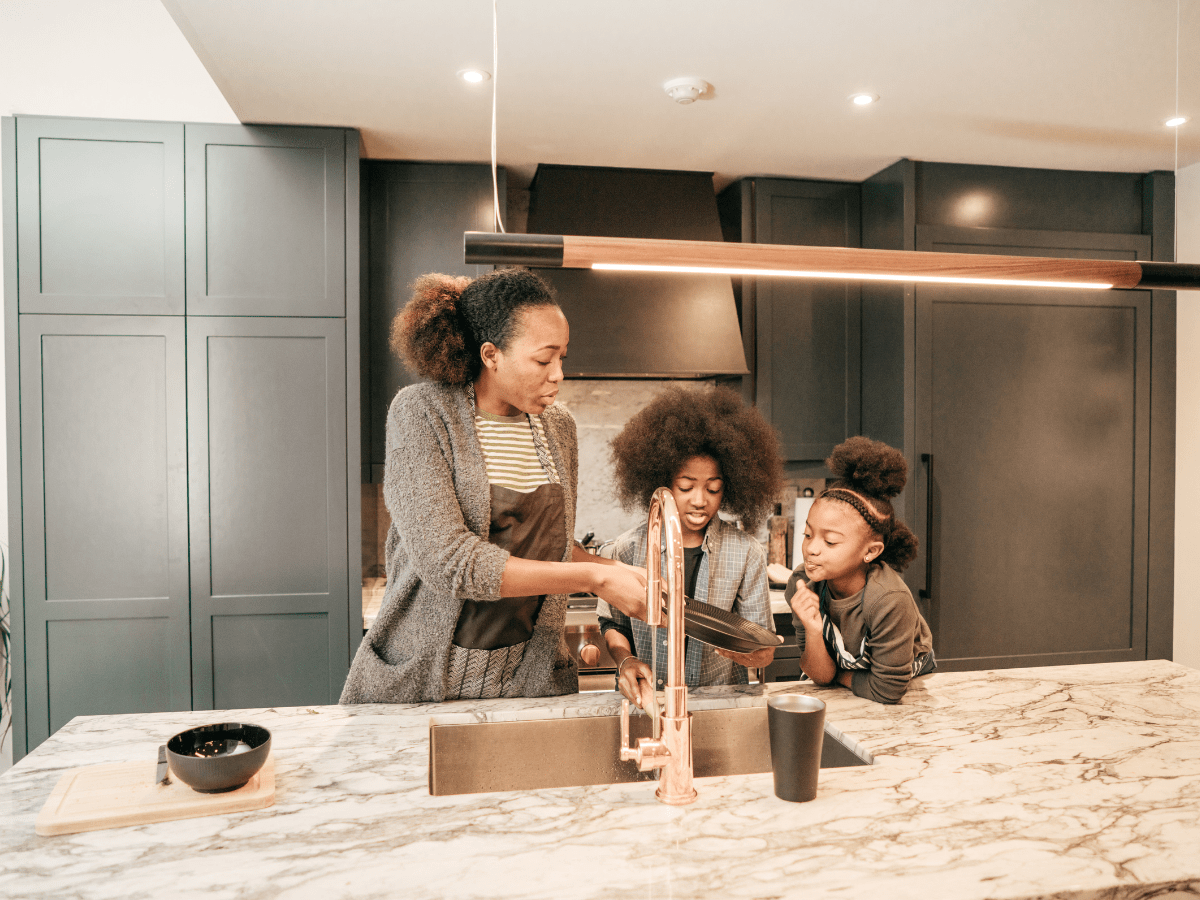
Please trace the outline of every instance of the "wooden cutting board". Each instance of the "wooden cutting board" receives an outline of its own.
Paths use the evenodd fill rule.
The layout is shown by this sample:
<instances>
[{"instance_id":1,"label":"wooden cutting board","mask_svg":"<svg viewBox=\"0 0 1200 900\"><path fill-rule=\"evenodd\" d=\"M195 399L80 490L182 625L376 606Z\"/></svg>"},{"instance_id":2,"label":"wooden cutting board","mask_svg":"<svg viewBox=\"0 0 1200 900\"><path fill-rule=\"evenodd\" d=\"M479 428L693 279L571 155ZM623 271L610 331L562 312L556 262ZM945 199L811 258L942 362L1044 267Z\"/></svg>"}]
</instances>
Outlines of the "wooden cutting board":
<instances>
[{"instance_id":1,"label":"wooden cutting board","mask_svg":"<svg viewBox=\"0 0 1200 900\"><path fill-rule=\"evenodd\" d=\"M156 761L114 763L73 769L62 776L36 819L35 830L38 835L49 836L259 809L273 804L276 790L273 753L249 782L238 790L217 794L205 794L194 791L172 774L170 784L162 785L155 783Z\"/></svg>"}]
</instances>

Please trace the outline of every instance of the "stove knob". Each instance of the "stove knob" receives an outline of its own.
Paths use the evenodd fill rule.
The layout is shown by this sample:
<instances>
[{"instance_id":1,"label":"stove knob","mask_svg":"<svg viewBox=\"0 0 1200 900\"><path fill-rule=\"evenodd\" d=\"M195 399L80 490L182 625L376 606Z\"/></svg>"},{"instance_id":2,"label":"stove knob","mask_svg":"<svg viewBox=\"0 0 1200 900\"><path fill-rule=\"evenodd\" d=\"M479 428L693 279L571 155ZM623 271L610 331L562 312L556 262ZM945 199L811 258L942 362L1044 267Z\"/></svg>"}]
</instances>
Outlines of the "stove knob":
<instances>
[{"instance_id":1,"label":"stove knob","mask_svg":"<svg viewBox=\"0 0 1200 900\"><path fill-rule=\"evenodd\" d=\"M589 643L583 646L579 651L580 659L585 666L593 667L598 664L600 657L600 651L598 647L593 644Z\"/></svg>"}]
</instances>

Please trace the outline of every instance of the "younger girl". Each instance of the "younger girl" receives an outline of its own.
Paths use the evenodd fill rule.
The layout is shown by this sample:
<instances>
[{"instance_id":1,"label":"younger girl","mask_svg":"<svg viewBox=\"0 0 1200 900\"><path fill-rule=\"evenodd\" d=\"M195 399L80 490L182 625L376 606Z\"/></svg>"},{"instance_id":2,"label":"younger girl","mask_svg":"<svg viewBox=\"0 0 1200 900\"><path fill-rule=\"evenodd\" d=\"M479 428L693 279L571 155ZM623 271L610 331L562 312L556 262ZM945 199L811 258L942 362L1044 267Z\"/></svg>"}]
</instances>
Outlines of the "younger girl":
<instances>
[{"instance_id":1,"label":"younger girl","mask_svg":"<svg viewBox=\"0 0 1200 900\"><path fill-rule=\"evenodd\" d=\"M801 670L819 685L837 682L862 697L882 703L896 703L903 697L912 678L932 672L935 665L930 631L900 573L917 554L917 540L904 523L897 521L889 499L900 493L906 483L907 465L899 450L858 435L837 446L825 463L837 479L811 507L805 526L802 547L804 562L790 578L786 594L795 616Z\"/></svg>"},{"instance_id":2,"label":"younger girl","mask_svg":"<svg viewBox=\"0 0 1200 900\"><path fill-rule=\"evenodd\" d=\"M632 418L612 442L618 494L626 507L646 508L656 488L670 487L679 513L683 540L686 595L735 613L774 632L764 551L751 534L772 506L781 485L781 465L776 434L757 410L744 406L738 394L726 388L692 390L676 387L666 390ZM618 689L638 706L651 690L651 654L657 654L658 688L664 687L666 668L665 630L655 639L654 629L600 601L597 608L607 647L619 667ZM764 667L773 660L773 647L745 655L716 649L688 638L685 645L685 679L689 686L747 683L746 667ZM644 522L601 550L615 559L640 568L646 564L647 526ZM740 517L747 531L742 531L716 516L719 508Z\"/></svg>"}]
</instances>

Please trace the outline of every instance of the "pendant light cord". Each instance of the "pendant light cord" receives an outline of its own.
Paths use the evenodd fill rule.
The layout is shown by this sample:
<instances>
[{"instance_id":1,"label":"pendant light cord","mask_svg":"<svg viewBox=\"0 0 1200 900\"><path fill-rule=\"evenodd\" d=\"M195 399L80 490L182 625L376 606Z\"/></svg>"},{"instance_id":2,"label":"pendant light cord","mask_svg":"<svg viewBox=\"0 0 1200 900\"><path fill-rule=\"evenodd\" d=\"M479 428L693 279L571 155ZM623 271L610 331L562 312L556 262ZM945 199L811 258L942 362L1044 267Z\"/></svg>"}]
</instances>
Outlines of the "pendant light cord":
<instances>
[{"instance_id":1,"label":"pendant light cord","mask_svg":"<svg viewBox=\"0 0 1200 900\"><path fill-rule=\"evenodd\" d=\"M1179 222L1178 217L1178 183L1179 161L1179 132L1182 126L1178 124L1173 128L1174 134L1174 175L1173 188L1175 195L1172 206L1173 214L1173 245L1172 261L1178 261ZM1174 118L1179 119L1180 65L1181 0L1177 0L1176 17L1175 76L1175 93Z\"/></svg>"},{"instance_id":2,"label":"pendant light cord","mask_svg":"<svg viewBox=\"0 0 1200 900\"><path fill-rule=\"evenodd\" d=\"M493 0L493 51L492 82L493 88L491 126L490 160L493 185L493 201L495 225L499 233L505 233L498 192L497 157L497 109L496 96L498 77L498 23L497 0Z\"/></svg>"}]
</instances>

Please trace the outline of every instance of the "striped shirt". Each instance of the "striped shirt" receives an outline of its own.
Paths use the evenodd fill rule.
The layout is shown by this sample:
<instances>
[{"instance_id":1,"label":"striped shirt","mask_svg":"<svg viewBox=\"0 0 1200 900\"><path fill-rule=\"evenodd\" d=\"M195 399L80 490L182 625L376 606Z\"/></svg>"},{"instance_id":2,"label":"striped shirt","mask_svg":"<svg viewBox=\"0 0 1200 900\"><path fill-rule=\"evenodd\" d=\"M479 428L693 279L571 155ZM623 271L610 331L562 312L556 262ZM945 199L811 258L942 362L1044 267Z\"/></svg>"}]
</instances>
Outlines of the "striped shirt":
<instances>
[{"instance_id":1,"label":"striped shirt","mask_svg":"<svg viewBox=\"0 0 1200 900\"><path fill-rule=\"evenodd\" d=\"M515 416L498 416L476 410L475 417L476 428L484 458L489 483L523 493L533 492L539 485L558 481L549 452L539 455L537 446L546 447L544 427L540 416L531 416L521 413ZM546 458L547 465L543 466L542 455Z\"/></svg>"}]
</instances>

